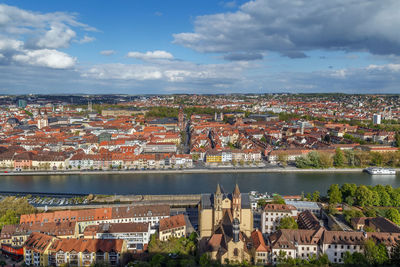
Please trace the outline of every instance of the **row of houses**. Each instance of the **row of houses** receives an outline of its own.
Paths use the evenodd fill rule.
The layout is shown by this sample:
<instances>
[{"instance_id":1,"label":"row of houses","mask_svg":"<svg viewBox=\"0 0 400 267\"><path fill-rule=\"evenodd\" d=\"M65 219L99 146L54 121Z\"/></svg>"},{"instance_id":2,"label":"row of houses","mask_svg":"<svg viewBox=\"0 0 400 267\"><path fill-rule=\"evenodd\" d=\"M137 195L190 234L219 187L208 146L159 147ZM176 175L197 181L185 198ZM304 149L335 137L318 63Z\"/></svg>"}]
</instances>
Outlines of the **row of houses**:
<instances>
[{"instance_id":1,"label":"row of houses","mask_svg":"<svg viewBox=\"0 0 400 267\"><path fill-rule=\"evenodd\" d=\"M137 254L147 250L147 246L150 241L150 236L158 231L160 240L165 241L173 237L179 238L187 235L187 227L188 219L182 214L170 216L170 210L168 205L145 205L137 206L76 210L68 210L43 213L22 215L18 225L6 225L2 228L0 236L1 250L6 254L17 260L24 259L25 264L29 266L63 266L67 264L75 266L89 266L96 262L108 262L112 267L120 264L124 254L131 253Z\"/></svg>"},{"instance_id":2,"label":"row of houses","mask_svg":"<svg viewBox=\"0 0 400 267\"><path fill-rule=\"evenodd\" d=\"M5 169L28 170L53 170L76 169L106 169L110 168L133 169L157 169L173 167L180 167L191 168L193 165L192 156L187 154L174 154L168 153L160 154L141 154L137 155L125 151L123 152L105 153L93 154L77 153L70 156L65 153L44 153L24 152L12 154L8 153L0 154L0 168Z\"/></svg>"}]
</instances>

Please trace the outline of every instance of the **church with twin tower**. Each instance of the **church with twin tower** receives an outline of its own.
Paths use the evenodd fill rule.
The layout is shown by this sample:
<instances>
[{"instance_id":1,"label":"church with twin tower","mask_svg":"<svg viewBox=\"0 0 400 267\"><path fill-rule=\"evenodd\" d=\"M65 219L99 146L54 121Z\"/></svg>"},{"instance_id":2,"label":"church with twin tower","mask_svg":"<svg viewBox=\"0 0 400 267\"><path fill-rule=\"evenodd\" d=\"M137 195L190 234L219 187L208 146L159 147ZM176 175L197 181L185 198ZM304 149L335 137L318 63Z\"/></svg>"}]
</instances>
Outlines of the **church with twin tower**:
<instances>
[{"instance_id":1,"label":"church with twin tower","mask_svg":"<svg viewBox=\"0 0 400 267\"><path fill-rule=\"evenodd\" d=\"M201 240L200 245L200 249L204 253L208 253L213 260L218 260L224 263L228 260L231 262L241 262L251 259L251 255L248 249L248 244L249 238L253 229L253 217L251 209L250 199L248 193L241 193L237 184L234 189L233 193L225 193L218 183L215 194L202 194L199 206L199 229Z\"/></svg>"}]
</instances>

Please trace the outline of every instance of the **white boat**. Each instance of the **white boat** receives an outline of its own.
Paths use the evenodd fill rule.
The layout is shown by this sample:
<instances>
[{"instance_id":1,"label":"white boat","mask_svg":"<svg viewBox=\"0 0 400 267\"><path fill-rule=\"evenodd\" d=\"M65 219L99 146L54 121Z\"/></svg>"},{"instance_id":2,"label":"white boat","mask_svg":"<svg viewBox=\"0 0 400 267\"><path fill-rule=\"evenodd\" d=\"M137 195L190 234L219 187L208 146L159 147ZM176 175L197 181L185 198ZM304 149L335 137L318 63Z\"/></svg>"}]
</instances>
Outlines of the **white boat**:
<instances>
[{"instance_id":1,"label":"white boat","mask_svg":"<svg viewBox=\"0 0 400 267\"><path fill-rule=\"evenodd\" d=\"M395 175L396 173L396 171L394 169L378 167L369 167L365 169L366 172L372 175Z\"/></svg>"}]
</instances>

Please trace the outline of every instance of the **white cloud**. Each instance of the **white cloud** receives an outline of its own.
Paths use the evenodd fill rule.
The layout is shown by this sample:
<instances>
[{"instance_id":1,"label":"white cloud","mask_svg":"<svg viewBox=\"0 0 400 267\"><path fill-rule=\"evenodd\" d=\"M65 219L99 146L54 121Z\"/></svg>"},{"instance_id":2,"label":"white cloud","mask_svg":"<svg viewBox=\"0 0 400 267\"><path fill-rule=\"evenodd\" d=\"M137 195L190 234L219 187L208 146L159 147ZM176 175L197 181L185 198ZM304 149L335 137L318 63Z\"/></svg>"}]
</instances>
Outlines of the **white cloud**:
<instances>
[{"instance_id":1,"label":"white cloud","mask_svg":"<svg viewBox=\"0 0 400 267\"><path fill-rule=\"evenodd\" d=\"M44 36L39 37L39 39L36 43L37 46L41 48L63 48L67 47L70 43L72 39L76 37L76 33L65 25L57 23L58 24L51 25L51 29L47 31Z\"/></svg>"},{"instance_id":2,"label":"white cloud","mask_svg":"<svg viewBox=\"0 0 400 267\"><path fill-rule=\"evenodd\" d=\"M99 54L103 55L108 56L112 55L116 53L114 50L104 50L99 52L101 53Z\"/></svg>"},{"instance_id":3,"label":"white cloud","mask_svg":"<svg viewBox=\"0 0 400 267\"><path fill-rule=\"evenodd\" d=\"M0 4L0 29L5 32L11 34L22 34L35 33L39 30L47 30L53 25L61 24L82 29L85 31L98 31L97 29L86 24L79 22L76 17L76 14L64 12L41 13L24 10L17 7L11 6L4 4Z\"/></svg>"},{"instance_id":4,"label":"white cloud","mask_svg":"<svg viewBox=\"0 0 400 267\"><path fill-rule=\"evenodd\" d=\"M207 85L211 88L218 84L231 84L242 76L242 72L247 68L244 65L235 63L219 64L195 64L190 62L180 61L168 61L163 64L99 64L83 72L82 76L84 77L102 80L116 80L137 81L156 80L161 82L179 84L188 84Z\"/></svg>"},{"instance_id":5,"label":"white cloud","mask_svg":"<svg viewBox=\"0 0 400 267\"><path fill-rule=\"evenodd\" d=\"M81 44L92 42L97 39L94 37L92 37L85 35L83 38L78 41L77 42Z\"/></svg>"},{"instance_id":6,"label":"white cloud","mask_svg":"<svg viewBox=\"0 0 400 267\"><path fill-rule=\"evenodd\" d=\"M395 72L399 72L400 70L400 64L393 64L377 65L371 64L365 69L370 70L380 70L378 71L386 70Z\"/></svg>"},{"instance_id":7,"label":"white cloud","mask_svg":"<svg viewBox=\"0 0 400 267\"><path fill-rule=\"evenodd\" d=\"M48 49L42 49L40 50L27 50L23 53L19 54L13 56L13 60L19 63L24 64L36 66L52 68L57 69L64 69L73 67L76 61L77 60L64 53L56 50Z\"/></svg>"},{"instance_id":8,"label":"white cloud","mask_svg":"<svg viewBox=\"0 0 400 267\"><path fill-rule=\"evenodd\" d=\"M238 53L236 52L258 53L269 51L274 51L286 56L296 58L306 56L304 52L317 49L351 51L365 51L375 54L395 54L400 55L400 35L398 31L400 24L400 17L397 12L400 8L400 1L396 0L378 1L352 0L333 0L329 1L311 0L254 0L244 4L235 12L229 12L210 15L200 16L195 19L193 32L187 32L174 34L174 42L201 52Z\"/></svg>"},{"instance_id":9,"label":"white cloud","mask_svg":"<svg viewBox=\"0 0 400 267\"><path fill-rule=\"evenodd\" d=\"M89 42L94 40L94 38L86 35L79 39L79 33L90 31L96 31L96 29L80 22L76 18L76 14L62 12L44 13L34 12L3 4L0 4L0 51L3 56L1 59L1 64L6 65L16 64L20 66L23 65L36 66L59 69L64 69L73 67L77 61L74 57L55 49L68 47L72 42L83 43Z\"/></svg>"},{"instance_id":10,"label":"white cloud","mask_svg":"<svg viewBox=\"0 0 400 267\"><path fill-rule=\"evenodd\" d=\"M21 49L23 45L23 42L18 40L10 39L0 36L0 51L12 51Z\"/></svg>"},{"instance_id":11,"label":"white cloud","mask_svg":"<svg viewBox=\"0 0 400 267\"><path fill-rule=\"evenodd\" d=\"M157 50L153 51L147 51L146 53L136 52L129 52L127 55L127 57L139 59L144 60L156 60L163 59L170 60L174 58L172 54L168 52L160 50Z\"/></svg>"},{"instance_id":12,"label":"white cloud","mask_svg":"<svg viewBox=\"0 0 400 267\"><path fill-rule=\"evenodd\" d=\"M84 73L83 72L83 77L89 77L97 79L106 79L129 80L137 80L141 81L146 80L156 80L162 78L162 74L156 67L136 65L128 65L122 64L116 63L118 64L106 64L98 65L94 66Z\"/></svg>"}]
</instances>

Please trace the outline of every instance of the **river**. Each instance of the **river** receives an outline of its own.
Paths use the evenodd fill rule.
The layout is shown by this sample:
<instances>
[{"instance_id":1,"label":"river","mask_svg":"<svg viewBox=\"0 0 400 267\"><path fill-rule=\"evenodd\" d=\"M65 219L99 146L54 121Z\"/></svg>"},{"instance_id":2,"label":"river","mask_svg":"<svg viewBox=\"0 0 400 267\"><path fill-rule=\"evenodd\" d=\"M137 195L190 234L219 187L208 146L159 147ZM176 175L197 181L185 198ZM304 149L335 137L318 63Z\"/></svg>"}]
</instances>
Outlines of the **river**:
<instances>
[{"instance_id":1,"label":"river","mask_svg":"<svg viewBox=\"0 0 400 267\"><path fill-rule=\"evenodd\" d=\"M242 192L247 192L254 190L261 192L278 193L285 195L305 193L317 190L325 194L329 186L334 183L340 184L349 183L372 185L380 184L400 187L400 173L395 176L372 176L365 173L324 173L319 172L315 173L218 173L162 174L129 174L75 175L44 175L22 176L0 176L0 191L69 193L121 194L192 194L213 192L219 182L227 192L233 190L235 183L238 183Z\"/></svg>"}]
</instances>

